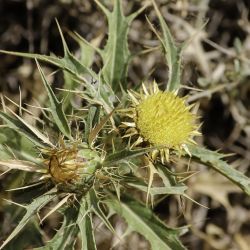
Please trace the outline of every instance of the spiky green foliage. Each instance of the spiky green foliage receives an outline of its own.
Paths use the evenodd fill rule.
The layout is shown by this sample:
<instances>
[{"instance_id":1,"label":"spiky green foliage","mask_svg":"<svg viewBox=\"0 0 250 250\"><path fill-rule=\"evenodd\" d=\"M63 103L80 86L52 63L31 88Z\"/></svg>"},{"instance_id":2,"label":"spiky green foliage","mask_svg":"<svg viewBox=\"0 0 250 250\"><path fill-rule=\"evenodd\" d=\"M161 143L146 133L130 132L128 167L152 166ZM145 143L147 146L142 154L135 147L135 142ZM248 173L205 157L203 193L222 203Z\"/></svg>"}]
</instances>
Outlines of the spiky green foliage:
<instances>
[{"instance_id":1,"label":"spiky green foliage","mask_svg":"<svg viewBox=\"0 0 250 250\"><path fill-rule=\"evenodd\" d=\"M204 148L200 148L196 146L189 146L189 147L191 154L202 162L206 164L229 179L241 188L246 194L250 195L250 179L242 173L231 167L227 162L222 159L226 156L217 152L211 152L211 151Z\"/></svg>"},{"instance_id":2,"label":"spiky green foliage","mask_svg":"<svg viewBox=\"0 0 250 250\"><path fill-rule=\"evenodd\" d=\"M179 89L181 81L181 60L180 58L182 50L182 46L177 46L174 42L174 40L167 25L162 16L154 0L152 0L153 4L158 18L159 18L160 25L162 30L162 38L161 36L149 21L151 27L156 34L162 45L166 61L167 64L169 69L168 74L168 82L166 86L166 89L170 91L177 90Z\"/></svg>"},{"instance_id":3,"label":"spiky green foliage","mask_svg":"<svg viewBox=\"0 0 250 250\"><path fill-rule=\"evenodd\" d=\"M70 51L57 22L64 50L64 58L59 57L17 52L1 51L3 53L30 58L56 66L63 71L65 81L64 88L57 97L38 63L37 64L43 85L48 95L48 103L41 112L44 121L38 120L31 126L23 117L12 112L4 102L0 117L5 127L0 127L0 166L3 171L13 170L13 180L6 179L5 188L21 187L22 195L18 195L19 190L13 191L13 202L21 207L18 213L20 220L18 225L5 239L0 249L7 248L11 241L18 240L18 235L22 230L25 234L27 226L38 221L42 223L55 213L61 214L63 218L59 228L53 237L49 241L44 240L42 246L40 237L36 244L37 249L74 249L77 240L78 247L84 250L97 250L95 239L94 221L97 216L111 232L117 234L110 219L115 213L128 223L128 230L135 231L146 237L153 249L185 249L178 237L188 229L170 228L154 214L152 209L157 202L168 195L176 195L191 199L186 193L188 187L183 182L191 173L175 173L172 167L173 163L163 163L157 159L153 161L149 156L153 151L162 149L147 145L133 148L132 142L122 137L123 133L119 128L124 118L115 109L128 108L126 100L119 102L117 96L122 100L126 99L126 80L131 54L128 48L128 33L131 22L146 6L125 18L120 0L115 0L113 10L109 11L104 5L96 1L108 20L109 33L104 49L96 48L77 34L72 35L81 47L81 58L77 59ZM169 72L168 91L178 90L180 83L180 50L175 44L167 25L154 2L154 6L162 31L162 36L153 28L163 47ZM249 179L243 174L229 167L219 154L208 150L190 146L183 158L188 161L190 155L218 171L239 186L249 195ZM95 51L100 54L103 61L103 67L96 73L91 68ZM71 104L76 96L82 98L85 104L78 109ZM136 194L140 193L144 199L139 200ZM37 226L34 231L41 232ZM171 156L177 158L174 151ZM28 246L29 240L26 234L26 240ZM44 217L36 217L40 213ZM4 204L3 209L8 206Z\"/></svg>"}]
</instances>

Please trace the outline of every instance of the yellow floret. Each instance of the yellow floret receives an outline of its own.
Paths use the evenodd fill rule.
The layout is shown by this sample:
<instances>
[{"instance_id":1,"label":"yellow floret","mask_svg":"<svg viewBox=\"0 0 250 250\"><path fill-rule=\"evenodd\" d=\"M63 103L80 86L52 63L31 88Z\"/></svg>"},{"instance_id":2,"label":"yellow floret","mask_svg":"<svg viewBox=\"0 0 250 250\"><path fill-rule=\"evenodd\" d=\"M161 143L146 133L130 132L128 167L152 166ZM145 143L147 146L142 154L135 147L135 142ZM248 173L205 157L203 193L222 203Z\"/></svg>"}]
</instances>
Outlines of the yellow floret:
<instances>
[{"instance_id":1,"label":"yellow floret","mask_svg":"<svg viewBox=\"0 0 250 250\"><path fill-rule=\"evenodd\" d=\"M194 121L195 119L193 114L189 110L186 106L183 99L177 96L172 92L163 92L159 91L159 92L148 96L148 97L139 103L136 107L137 116L136 121L136 126L139 131L140 135L147 141L156 146L165 146L171 148L177 147L187 142L190 136L195 129Z\"/></svg>"}]
</instances>

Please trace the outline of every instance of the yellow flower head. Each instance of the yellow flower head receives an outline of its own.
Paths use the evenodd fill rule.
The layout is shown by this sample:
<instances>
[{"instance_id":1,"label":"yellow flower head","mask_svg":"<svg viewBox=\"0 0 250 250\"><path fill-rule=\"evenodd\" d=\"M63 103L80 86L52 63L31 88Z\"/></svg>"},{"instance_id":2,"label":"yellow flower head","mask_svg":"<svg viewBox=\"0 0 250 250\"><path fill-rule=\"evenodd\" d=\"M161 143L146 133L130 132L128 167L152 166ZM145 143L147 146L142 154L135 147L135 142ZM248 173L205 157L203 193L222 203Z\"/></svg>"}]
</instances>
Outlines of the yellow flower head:
<instances>
[{"instance_id":1,"label":"yellow flower head","mask_svg":"<svg viewBox=\"0 0 250 250\"><path fill-rule=\"evenodd\" d=\"M190 135L194 129L194 116L190 113L188 108L185 105L183 100L177 96L172 92L159 92L151 95L136 106L137 117L136 121L136 125L142 137L147 141L154 145L159 146L165 146L171 148L180 145L184 143L189 139Z\"/></svg>"},{"instance_id":2,"label":"yellow flower head","mask_svg":"<svg viewBox=\"0 0 250 250\"><path fill-rule=\"evenodd\" d=\"M143 142L147 142L154 147L164 148L156 151L161 153L162 162L169 159L169 150L174 149L180 152L182 149L187 150L186 144L194 143L192 136L200 134L197 130L196 120L196 116L190 112L191 106L187 106L185 103L185 98L180 98L173 92L169 92L167 91L163 92L159 90L155 82L152 89L148 91L144 85L143 86L144 94L140 94L135 92L129 92L132 102L132 104L130 108L126 110L126 115L134 120L131 122L124 122L123 125L127 128L125 137L137 136L137 139L133 145L137 145Z\"/></svg>"}]
</instances>

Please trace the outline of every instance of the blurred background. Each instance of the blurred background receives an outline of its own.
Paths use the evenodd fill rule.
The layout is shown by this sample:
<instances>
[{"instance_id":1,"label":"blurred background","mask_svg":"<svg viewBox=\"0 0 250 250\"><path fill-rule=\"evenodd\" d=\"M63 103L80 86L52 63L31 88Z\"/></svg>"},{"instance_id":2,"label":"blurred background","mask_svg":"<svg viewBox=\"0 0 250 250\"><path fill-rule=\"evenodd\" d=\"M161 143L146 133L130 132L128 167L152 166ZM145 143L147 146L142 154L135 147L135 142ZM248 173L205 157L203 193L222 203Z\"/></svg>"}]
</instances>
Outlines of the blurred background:
<instances>
[{"instance_id":1,"label":"blurred background","mask_svg":"<svg viewBox=\"0 0 250 250\"><path fill-rule=\"evenodd\" d=\"M183 64L182 95L188 94L190 103L199 101L199 113L202 124L201 131L204 137L198 138L198 142L208 148L232 155L226 159L233 166L250 177L250 13L250 0L155 0L166 20L173 35L179 44L186 40L186 46L183 56ZM169 197L155 207L155 212L171 226L182 226L188 224L192 225L190 232L182 237L183 243L190 249L248 250L250 239L250 198L244 194L234 185L213 171L198 165L190 167L194 170L199 169L199 173L188 180L189 194L192 198L210 208L208 209L189 201L185 201L185 207L180 209L178 201L175 197ZM47 54L53 53L58 56L64 56L59 33L56 25L55 18L59 22L64 33L70 50L77 56L79 52L79 47L72 37L72 32L76 31L87 40L102 47L107 37L107 25L105 17L93 0L0 0L0 49L14 51ZM157 39L146 20L146 16L154 24L156 29L160 29L153 7L149 6L146 10L135 19L131 26L129 34L129 47L132 53L136 55L131 62L128 75L129 86L137 86L144 80L156 80L159 84L167 82L167 70L164 62L164 58ZM40 82L40 77L37 71L34 61L13 56L0 54L0 93L18 104L20 97L25 108L31 108L26 104L35 105L37 99L46 98L46 94ZM146 242L141 236L135 235L117 245L116 249L149 249ZM62 73L55 68L43 64L45 72L49 75L54 89L64 86ZM144 5L149 1L137 0L131 1L121 0L124 4L124 13L129 14ZM112 235L104 228L102 234L96 237L100 249L109 249ZM0 206L0 224L5 223L5 230L0 235L0 242L12 227ZM97 54L92 69L97 70L102 63ZM112 0L102 0L105 5L112 9ZM12 103L8 102L9 108L16 109ZM122 226L122 222L116 220L117 227ZM5 189L1 182L0 176L0 191ZM140 53L147 49L148 53Z\"/></svg>"}]
</instances>

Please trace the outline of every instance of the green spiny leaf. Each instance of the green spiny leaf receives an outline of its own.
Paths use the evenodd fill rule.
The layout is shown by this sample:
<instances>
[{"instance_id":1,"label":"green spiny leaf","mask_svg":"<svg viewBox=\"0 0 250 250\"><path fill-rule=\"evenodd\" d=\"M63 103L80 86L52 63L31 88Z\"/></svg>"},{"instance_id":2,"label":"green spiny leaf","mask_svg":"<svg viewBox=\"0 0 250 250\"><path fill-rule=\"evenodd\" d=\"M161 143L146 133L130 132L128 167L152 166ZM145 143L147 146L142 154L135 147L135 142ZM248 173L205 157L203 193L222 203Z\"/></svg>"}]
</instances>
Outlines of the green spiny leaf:
<instances>
[{"instance_id":1,"label":"green spiny leaf","mask_svg":"<svg viewBox=\"0 0 250 250\"><path fill-rule=\"evenodd\" d=\"M94 60L95 51L96 52L98 52L100 54L99 46L103 37L103 34L100 35L94 39L90 42L89 42L86 40L79 34L75 32L74 33L70 33L70 34L77 43L79 44L81 52L80 59L80 61L84 66L89 67L91 66Z\"/></svg>"},{"instance_id":2,"label":"green spiny leaf","mask_svg":"<svg viewBox=\"0 0 250 250\"><path fill-rule=\"evenodd\" d=\"M59 94L59 99L63 100L63 108L65 112L67 111L71 111L67 113L71 113L72 109L72 104L71 104L73 93L69 91L68 91L66 95L65 92L61 91ZM73 79L71 74L66 71L63 72L64 80L64 89L67 90L75 90L79 84L78 83L75 79Z\"/></svg>"},{"instance_id":3,"label":"green spiny leaf","mask_svg":"<svg viewBox=\"0 0 250 250\"><path fill-rule=\"evenodd\" d=\"M42 233L42 231L40 227L39 228L39 223L35 221L31 221L33 222L28 223L24 229L16 236L14 240L9 242L8 245L3 249L8 250L10 250L17 249L17 245L19 249L30 249L30 246L34 246L41 245L43 244Z\"/></svg>"},{"instance_id":4,"label":"green spiny leaf","mask_svg":"<svg viewBox=\"0 0 250 250\"><path fill-rule=\"evenodd\" d=\"M66 42L59 24L57 20L56 21L57 25L61 38L63 46L64 54L64 58L63 58L66 63L66 65L68 65L70 69L72 69L75 75L83 74L87 74L91 76L96 79L97 79L97 75L88 67L88 65L83 64L71 54Z\"/></svg>"},{"instance_id":5,"label":"green spiny leaf","mask_svg":"<svg viewBox=\"0 0 250 250\"><path fill-rule=\"evenodd\" d=\"M87 203L86 199L82 199L81 203L80 212L77 221L78 226L80 230L80 236L82 244L81 249L84 250L86 249L91 250L97 250L94 235L94 230L92 220L92 215L88 207L88 203Z\"/></svg>"},{"instance_id":6,"label":"green spiny leaf","mask_svg":"<svg viewBox=\"0 0 250 250\"><path fill-rule=\"evenodd\" d=\"M114 233L115 232L114 229L111 224L108 220L100 206L100 202L101 203L96 194L94 190L92 188L89 192L89 205L96 215L100 218L110 231Z\"/></svg>"},{"instance_id":7,"label":"green spiny leaf","mask_svg":"<svg viewBox=\"0 0 250 250\"><path fill-rule=\"evenodd\" d=\"M77 235L79 230L77 226L76 227L76 222L79 212L79 206L74 207L72 206L66 209L63 214L64 214L64 219L62 225L55 235L44 247L36 248L36 250L59 250L63 249L70 250L74 250L74 239Z\"/></svg>"},{"instance_id":8,"label":"green spiny leaf","mask_svg":"<svg viewBox=\"0 0 250 250\"><path fill-rule=\"evenodd\" d=\"M178 237L180 231L177 229L173 229L168 227L155 216L150 209L146 208L144 205L133 199L128 197L125 197L120 201L113 197L110 201L107 202L108 207L113 210L126 220L129 226L135 231L136 231L145 237L150 243L153 250L181 250L186 249L181 243Z\"/></svg>"},{"instance_id":9,"label":"green spiny leaf","mask_svg":"<svg viewBox=\"0 0 250 250\"><path fill-rule=\"evenodd\" d=\"M150 23L151 27L154 31L158 38L161 42L165 53L165 56L169 70L169 77L166 90L171 91L178 90L180 86L181 76L181 62L180 58L181 52L181 48L180 48L176 46L173 38L169 29L158 8L154 0L153 0L153 4L158 18L159 19L161 28L163 32L163 38L161 38L157 31L153 28L152 24Z\"/></svg>"},{"instance_id":10,"label":"green spiny leaf","mask_svg":"<svg viewBox=\"0 0 250 250\"><path fill-rule=\"evenodd\" d=\"M3 243L0 248L1 249L2 249L20 232L27 223L31 220L34 215L38 213L38 211L52 200L56 196L55 191L56 190L50 190L50 191L41 196L40 196L33 200L30 204L25 207L26 208L26 212L25 214L17 226Z\"/></svg>"},{"instance_id":11,"label":"green spiny leaf","mask_svg":"<svg viewBox=\"0 0 250 250\"><path fill-rule=\"evenodd\" d=\"M58 28L61 36L64 52L64 56L65 57L61 58L54 56L50 56L31 53L27 53L17 52L10 51L0 50L0 54L1 53L17 56L34 59L40 60L46 63L48 63L58 67L63 70L65 70L74 76L79 79L81 79L83 74L86 74L96 79L97 79L97 76L94 71L93 71L89 68L85 66L77 59L71 54L68 48L66 43L59 25L57 21Z\"/></svg>"},{"instance_id":12,"label":"green spiny leaf","mask_svg":"<svg viewBox=\"0 0 250 250\"><path fill-rule=\"evenodd\" d=\"M60 58L55 56L50 56L37 54L31 53L25 53L21 52L11 51L0 50L0 53L8 54L9 55L18 56L26 58L35 59L43 61L43 62L51 64L63 70L65 70L70 73L77 78L81 79L83 74L87 74L93 77L93 78L97 78L96 74L91 70L83 66L71 53L69 57Z\"/></svg>"},{"instance_id":13,"label":"green spiny leaf","mask_svg":"<svg viewBox=\"0 0 250 250\"><path fill-rule=\"evenodd\" d=\"M90 132L95 124L96 124L96 121L99 120L99 108L93 105L89 107L88 114L87 118L84 123L85 123L85 128L84 130L85 134L85 139L87 143L88 141L88 140ZM95 118L97 117L98 119Z\"/></svg>"},{"instance_id":14,"label":"green spiny leaf","mask_svg":"<svg viewBox=\"0 0 250 250\"><path fill-rule=\"evenodd\" d=\"M114 111L114 110L111 112L106 116L91 130L89 134L88 141L89 145L91 146L94 141L96 138L98 134L112 115Z\"/></svg>"},{"instance_id":15,"label":"green spiny leaf","mask_svg":"<svg viewBox=\"0 0 250 250\"><path fill-rule=\"evenodd\" d=\"M163 182L165 187L169 187L176 186L178 184L176 179L174 175L174 173L173 173L167 168L163 165L161 164L156 164L158 173L161 178Z\"/></svg>"},{"instance_id":16,"label":"green spiny leaf","mask_svg":"<svg viewBox=\"0 0 250 250\"><path fill-rule=\"evenodd\" d=\"M250 178L249 178L242 173L233 168L227 163L223 160L221 159L225 156L224 155L219 153L208 150L209 149L202 148L199 146L195 146L189 145L188 148L192 156L196 157L197 158L202 162L208 165L218 172L220 173L240 187L246 194L250 195Z\"/></svg>"},{"instance_id":17,"label":"green spiny leaf","mask_svg":"<svg viewBox=\"0 0 250 250\"><path fill-rule=\"evenodd\" d=\"M152 187L149 189L149 193L154 196L155 195L175 194L176 195L185 195L185 191L187 190L187 186L183 185L175 185L177 186L167 187ZM130 186L134 187L142 191L147 193L148 189L148 187L146 184L138 183L128 183L130 182L126 183Z\"/></svg>"},{"instance_id":18,"label":"green spiny leaf","mask_svg":"<svg viewBox=\"0 0 250 250\"><path fill-rule=\"evenodd\" d=\"M110 85L106 83L105 83L101 80L101 76L99 74L99 77L97 81L91 82L84 82L84 84L86 88L82 93L81 91L82 97L82 98L86 99L91 104L103 106L104 110L108 113L110 113L114 108L114 104L117 100L117 98Z\"/></svg>"},{"instance_id":19,"label":"green spiny leaf","mask_svg":"<svg viewBox=\"0 0 250 250\"><path fill-rule=\"evenodd\" d=\"M54 93L50 85L47 81L43 72L40 66L37 61L37 63L38 69L41 75L42 79L42 81L45 87L49 97L50 103L50 110L56 124L59 129L63 134L69 138L71 138L70 129L65 115L63 110L63 106L61 102L59 102Z\"/></svg>"},{"instance_id":20,"label":"green spiny leaf","mask_svg":"<svg viewBox=\"0 0 250 250\"><path fill-rule=\"evenodd\" d=\"M41 167L38 165L34 163L29 161L17 160L0 160L0 167L6 167L10 169L16 169L20 170L34 173L35 172L39 172L46 173L47 171L48 170L44 167Z\"/></svg>"},{"instance_id":21,"label":"green spiny leaf","mask_svg":"<svg viewBox=\"0 0 250 250\"><path fill-rule=\"evenodd\" d=\"M46 144L42 142L40 138L39 139L36 133L35 133L21 121L1 111L0 112L0 117L6 122L8 126L18 132L22 135L24 136L32 142L37 146L42 147L44 147Z\"/></svg>"},{"instance_id":22,"label":"green spiny leaf","mask_svg":"<svg viewBox=\"0 0 250 250\"><path fill-rule=\"evenodd\" d=\"M96 98L101 102L103 106L107 113L110 113L114 108L114 102L118 101L117 100L117 97L116 97L114 92L110 85L106 83L103 83L101 79L99 79L99 81Z\"/></svg>"},{"instance_id":23,"label":"green spiny leaf","mask_svg":"<svg viewBox=\"0 0 250 250\"><path fill-rule=\"evenodd\" d=\"M102 69L102 75L106 83L110 84L115 91L119 89L121 84L126 90L126 80L127 72L129 61L131 57L128 47L127 37L128 33L129 26L132 21L144 8L130 16L126 17L123 15L122 6L122 1L118 0L115 0L113 9L112 13L97 0L95 1L103 11L106 16L108 20L108 27L109 33L107 42L105 47L103 51L99 51L103 60L104 65Z\"/></svg>"},{"instance_id":24,"label":"green spiny leaf","mask_svg":"<svg viewBox=\"0 0 250 250\"><path fill-rule=\"evenodd\" d=\"M109 165L113 163L117 163L128 159L134 158L147 153L154 150L156 148L144 148L140 149L133 150L127 149L125 149L118 152L116 152L112 154L108 155L103 163L105 165Z\"/></svg>"},{"instance_id":25,"label":"green spiny leaf","mask_svg":"<svg viewBox=\"0 0 250 250\"><path fill-rule=\"evenodd\" d=\"M29 160L34 162L36 160L34 159L37 155L37 151L35 147L35 144L29 140L24 136L23 135L18 133L13 129L5 127L1 128L0 129L0 144L2 147L0 150L0 159L2 160L6 160L11 158L9 157L5 158L3 155L5 153L9 156L11 155L9 150L7 149L11 147L11 150L14 154L16 156L20 159L22 159ZM12 155L11 159L14 156ZM6 147L2 146L5 145Z\"/></svg>"}]
</instances>

